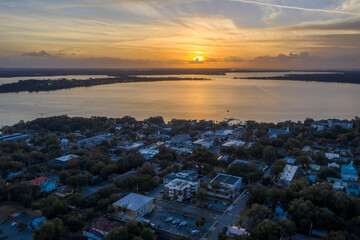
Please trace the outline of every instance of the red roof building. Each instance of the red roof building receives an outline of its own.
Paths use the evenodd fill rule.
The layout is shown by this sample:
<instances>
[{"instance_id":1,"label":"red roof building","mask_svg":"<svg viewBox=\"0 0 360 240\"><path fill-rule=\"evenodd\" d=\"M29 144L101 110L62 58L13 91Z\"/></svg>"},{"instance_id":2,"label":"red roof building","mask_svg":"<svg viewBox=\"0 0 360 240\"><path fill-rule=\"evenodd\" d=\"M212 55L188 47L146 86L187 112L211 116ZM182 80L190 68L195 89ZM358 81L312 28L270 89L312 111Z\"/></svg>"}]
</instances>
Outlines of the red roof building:
<instances>
[{"instance_id":1,"label":"red roof building","mask_svg":"<svg viewBox=\"0 0 360 240\"><path fill-rule=\"evenodd\" d=\"M104 239L110 230L116 227L121 227L123 224L117 221L113 221L108 219L104 217L99 217L101 218L96 219L91 225L84 228L83 233L84 236L88 237L88 239L92 239L97 240Z\"/></svg>"},{"instance_id":2,"label":"red roof building","mask_svg":"<svg viewBox=\"0 0 360 240\"><path fill-rule=\"evenodd\" d=\"M29 183L32 185L40 186L42 183L49 180L48 178L42 176L37 178L36 178L30 181Z\"/></svg>"}]
</instances>

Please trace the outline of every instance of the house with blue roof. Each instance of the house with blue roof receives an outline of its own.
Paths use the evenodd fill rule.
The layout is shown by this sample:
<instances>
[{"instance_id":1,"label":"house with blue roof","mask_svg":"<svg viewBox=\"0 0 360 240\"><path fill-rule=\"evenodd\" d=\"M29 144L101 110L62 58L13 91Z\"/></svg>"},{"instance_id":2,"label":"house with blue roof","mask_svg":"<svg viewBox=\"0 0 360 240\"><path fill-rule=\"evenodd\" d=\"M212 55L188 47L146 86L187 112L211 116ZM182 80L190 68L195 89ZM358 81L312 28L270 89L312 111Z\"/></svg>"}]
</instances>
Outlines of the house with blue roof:
<instances>
[{"instance_id":1,"label":"house with blue roof","mask_svg":"<svg viewBox=\"0 0 360 240\"><path fill-rule=\"evenodd\" d=\"M13 173L15 172L11 172L7 175L6 180L9 180L13 178L14 177L23 175L23 171L21 171L17 172Z\"/></svg>"},{"instance_id":2,"label":"house with blue roof","mask_svg":"<svg viewBox=\"0 0 360 240\"><path fill-rule=\"evenodd\" d=\"M347 183L346 193L350 195L352 195L359 196L360 194L360 185L356 183L349 183L348 185Z\"/></svg>"},{"instance_id":3,"label":"house with blue roof","mask_svg":"<svg viewBox=\"0 0 360 240\"><path fill-rule=\"evenodd\" d=\"M268 137L271 138L277 138L279 134L280 135L290 134L289 125L286 130L280 129L276 129L270 128L267 134Z\"/></svg>"},{"instance_id":4,"label":"house with blue roof","mask_svg":"<svg viewBox=\"0 0 360 240\"><path fill-rule=\"evenodd\" d=\"M50 180L48 181L44 181L40 186L41 192L51 192L55 190L58 186L56 180Z\"/></svg>"},{"instance_id":5,"label":"house with blue roof","mask_svg":"<svg viewBox=\"0 0 360 240\"><path fill-rule=\"evenodd\" d=\"M39 218L35 218L32 222L32 227L36 229L37 228L41 225L40 224L47 221L47 218L44 216L43 216Z\"/></svg>"},{"instance_id":6,"label":"house with blue roof","mask_svg":"<svg viewBox=\"0 0 360 240\"><path fill-rule=\"evenodd\" d=\"M358 179L358 170L354 163L352 161L350 164L346 165L347 164L341 165L341 176L342 180L347 181L357 181Z\"/></svg>"},{"instance_id":7,"label":"house with blue roof","mask_svg":"<svg viewBox=\"0 0 360 240\"><path fill-rule=\"evenodd\" d=\"M292 166L295 162L295 158L294 158L287 157L283 158L287 163L288 164L292 164Z\"/></svg>"}]
</instances>

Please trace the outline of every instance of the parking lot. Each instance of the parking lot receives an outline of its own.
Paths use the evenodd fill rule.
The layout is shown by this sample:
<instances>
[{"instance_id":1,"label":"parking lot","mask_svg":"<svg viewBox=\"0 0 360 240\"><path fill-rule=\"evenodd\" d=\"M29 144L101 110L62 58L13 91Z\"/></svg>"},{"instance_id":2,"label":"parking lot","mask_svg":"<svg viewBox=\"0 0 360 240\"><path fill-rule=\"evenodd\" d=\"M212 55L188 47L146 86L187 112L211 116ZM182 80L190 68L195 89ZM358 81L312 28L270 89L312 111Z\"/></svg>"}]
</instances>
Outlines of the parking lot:
<instances>
[{"instance_id":1,"label":"parking lot","mask_svg":"<svg viewBox=\"0 0 360 240\"><path fill-rule=\"evenodd\" d=\"M13 240L32 240L33 231L27 228L26 227L23 231L19 232L17 228L11 226L12 221L7 221L6 223L2 224L0 224L0 228L2 231L1 235L0 233L0 238L7 237L6 239Z\"/></svg>"},{"instance_id":2,"label":"parking lot","mask_svg":"<svg viewBox=\"0 0 360 240\"><path fill-rule=\"evenodd\" d=\"M168 203L160 201L156 201L156 207L152 213L148 214L143 218L149 219L156 227L172 233L178 235L182 235L190 237L197 239L201 238L201 236L207 232L214 222L213 218L218 216L204 211L196 211L196 213L192 212L191 209L184 207L184 209L179 210L178 206L171 208L172 203ZM180 220L180 222L186 221L187 225L182 227L177 224L172 224L172 222L165 222L165 218L166 219L170 217L174 220ZM206 219L205 225L201 227L196 227L196 221L202 217ZM191 235L192 230L197 230L200 232L195 235ZM200 216L199 213L203 213Z\"/></svg>"}]
</instances>

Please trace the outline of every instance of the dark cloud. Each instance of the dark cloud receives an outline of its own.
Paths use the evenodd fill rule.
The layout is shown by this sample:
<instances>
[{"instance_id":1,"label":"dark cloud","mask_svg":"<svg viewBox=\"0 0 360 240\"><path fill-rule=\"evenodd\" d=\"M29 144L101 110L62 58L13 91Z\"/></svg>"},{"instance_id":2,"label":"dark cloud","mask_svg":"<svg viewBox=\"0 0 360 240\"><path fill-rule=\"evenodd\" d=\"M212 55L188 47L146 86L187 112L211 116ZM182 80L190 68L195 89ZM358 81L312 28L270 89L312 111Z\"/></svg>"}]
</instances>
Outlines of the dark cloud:
<instances>
[{"instance_id":1,"label":"dark cloud","mask_svg":"<svg viewBox=\"0 0 360 240\"><path fill-rule=\"evenodd\" d=\"M52 55L43 50L42 50L38 52L28 52L23 54L22 56L25 57L41 57L50 56Z\"/></svg>"},{"instance_id":2,"label":"dark cloud","mask_svg":"<svg viewBox=\"0 0 360 240\"><path fill-rule=\"evenodd\" d=\"M288 60L301 59L305 59L309 57L309 52L302 52L298 54L293 53L289 53L289 55L281 54L280 54L276 56L259 56L254 59L257 60L281 60L279 61Z\"/></svg>"},{"instance_id":3,"label":"dark cloud","mask_svg":"<svg viewBox=\"0 0 360 240\"><path fill-rule=\"evenodd\" d=\"M234 56L232 56L228 57L224 58L224 60L222 61L227 62L244 62L244 59Z\"/></svg>"}]
</instances>

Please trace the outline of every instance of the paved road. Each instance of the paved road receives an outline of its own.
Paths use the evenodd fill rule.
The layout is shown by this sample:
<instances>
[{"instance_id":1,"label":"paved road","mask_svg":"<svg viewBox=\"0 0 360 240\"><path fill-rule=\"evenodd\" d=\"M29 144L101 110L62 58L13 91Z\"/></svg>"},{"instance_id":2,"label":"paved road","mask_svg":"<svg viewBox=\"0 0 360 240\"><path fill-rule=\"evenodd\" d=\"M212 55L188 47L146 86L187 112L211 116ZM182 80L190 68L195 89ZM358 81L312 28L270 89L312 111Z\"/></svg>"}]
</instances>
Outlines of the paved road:
<instances>
[{"instance_id":1,"label":"paved road","mask_svg":"<svg viewBox=\"0 0 360 240\"><path fill-rule=\"evenodd\" d=\"M150 197L159 198L161 199L162 198L162 194L160 192L164 190L164 186L163 184L159 184L159 185L150 191L148 196Z\"/></svg>"},{"instance_id":2,"label":"paved road","mask_svg":"<svg viewBox=\"0 0 360 240\"><path fill-rule=\"evenodd\" d=\"M228 208L222 215L217 218L217 223L219 224L215 227L216 223L211 227L209 231L211 232L208 237L208 239L211 239L216 240L218 237L218 233L221 232L224 226L230 226L236 224L238 220L237 216L241 211L244 207L248 198L248 196L245 191L236 199L232 205L228 207Z\"/></svg>"}]
</instances>

